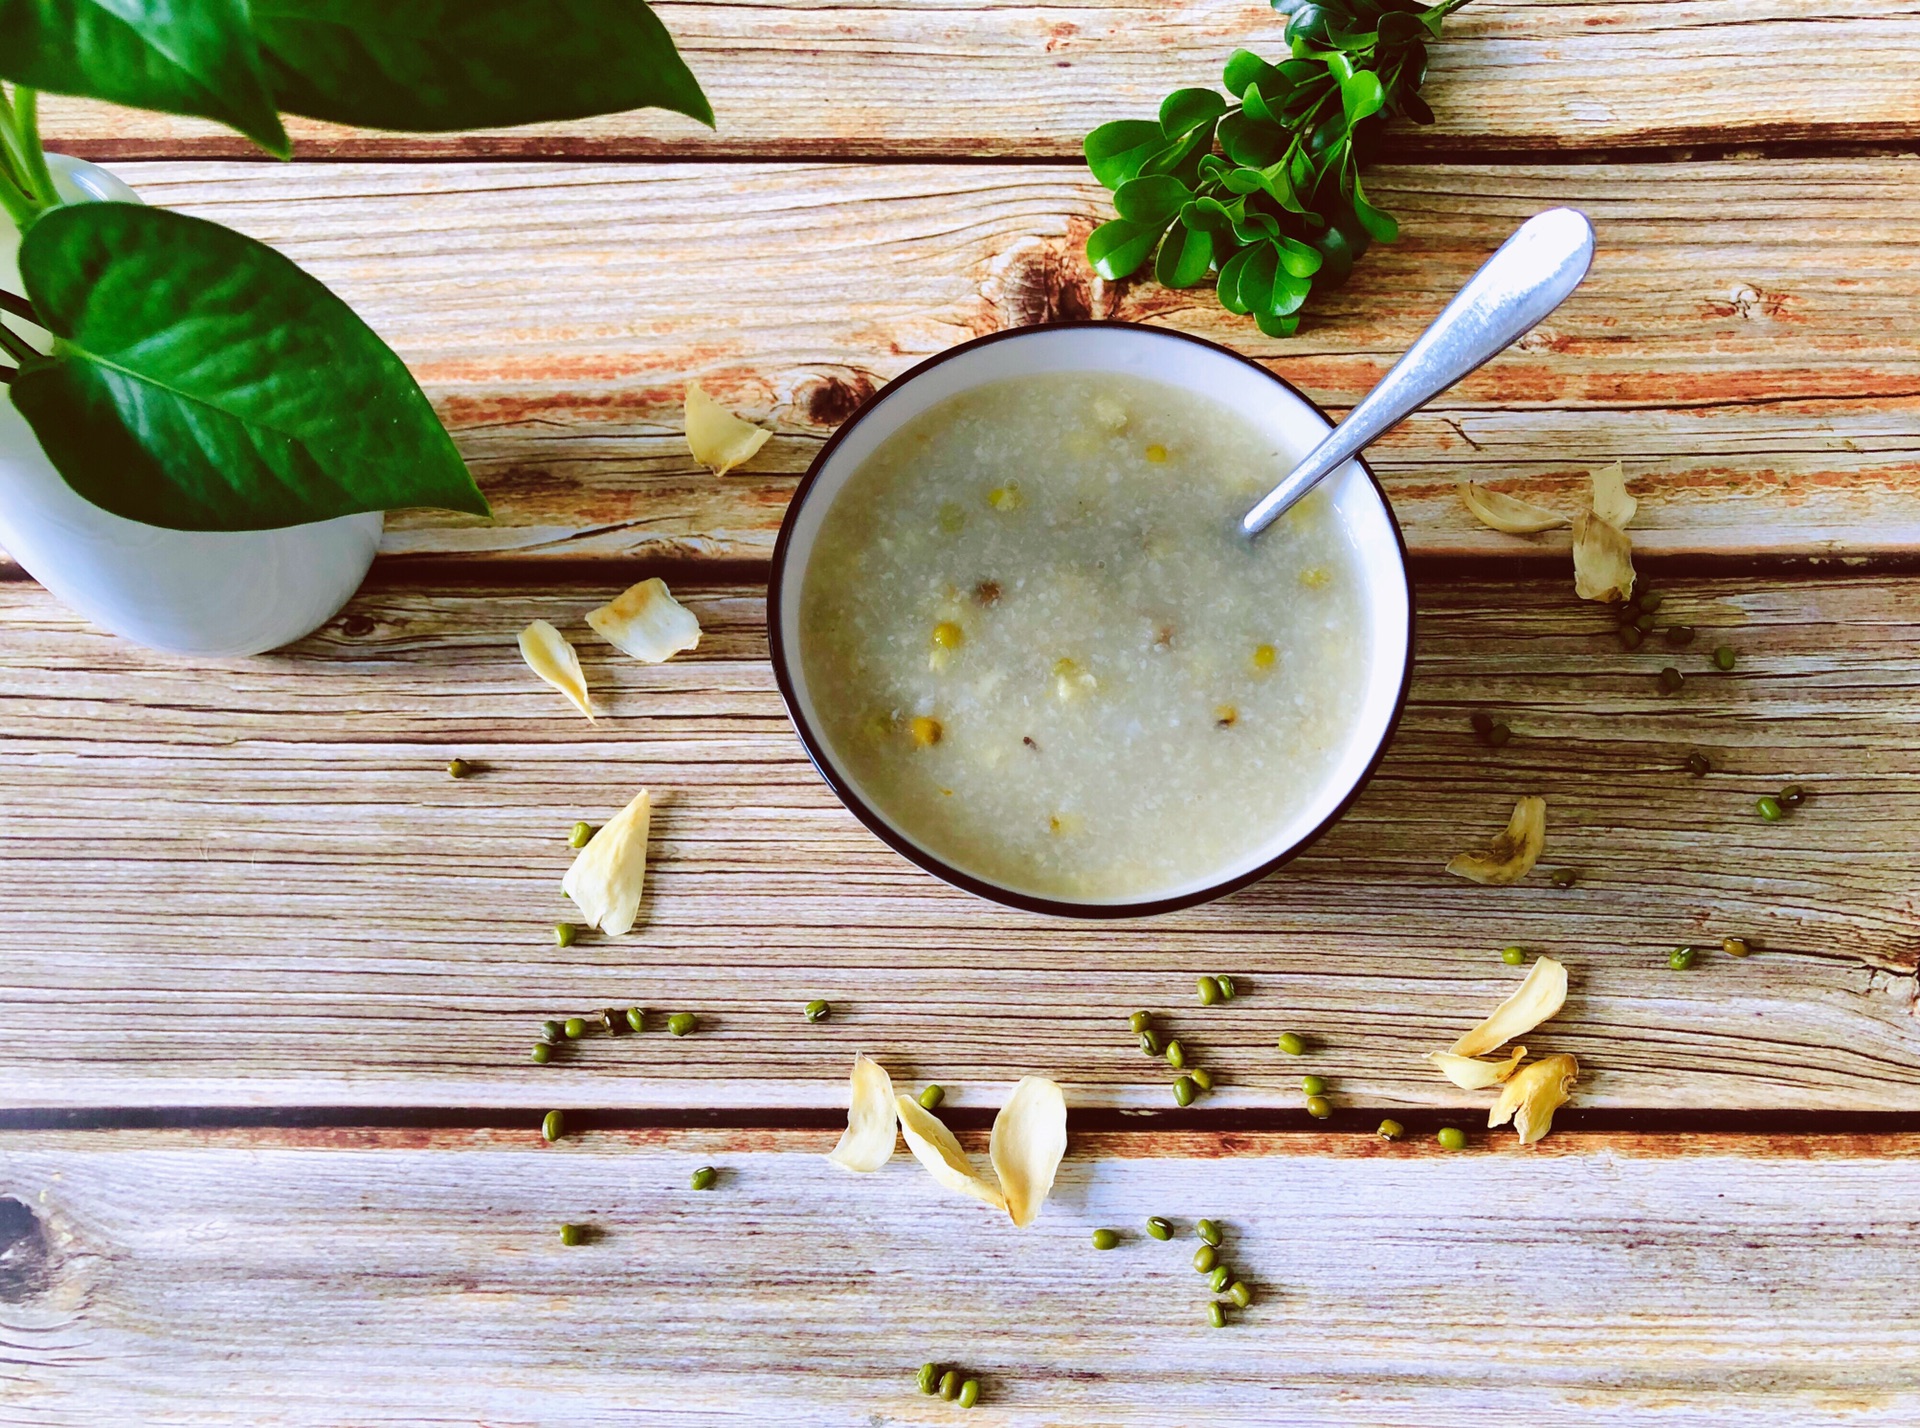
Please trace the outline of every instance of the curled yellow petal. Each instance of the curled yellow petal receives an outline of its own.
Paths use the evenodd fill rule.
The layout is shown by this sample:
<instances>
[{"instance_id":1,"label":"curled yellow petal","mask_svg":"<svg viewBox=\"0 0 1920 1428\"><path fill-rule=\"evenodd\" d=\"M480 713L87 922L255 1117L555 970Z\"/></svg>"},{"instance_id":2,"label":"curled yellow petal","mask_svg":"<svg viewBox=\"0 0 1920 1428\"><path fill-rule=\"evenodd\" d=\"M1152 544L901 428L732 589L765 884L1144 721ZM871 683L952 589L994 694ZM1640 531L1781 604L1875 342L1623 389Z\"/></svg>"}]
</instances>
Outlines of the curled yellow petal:
<instances>
[{"instance_id":1,"label":"curled yellow petal","mask_svg":"<svg viewBox=\"0 0 1920 1428\"><path fill-rule=\"evenodd\" d=\"M1486 526L1501 532L1515 534L1531 534L1568 525L1569 519L1559 513L1509 495L1487 489L1473 482L1464 482L1459 486L1462 498L1470 512Z\"/></svg>"},{"instance_id":2,"label":"curled yellow petal","mask_svg":"<svg viewBox=\"0 0 1920 1428\"><path fill-rule=\"evenodd\" d=\"M1464 1090L1478 1090L1507 1081L1526 1054L1525 1046L1512 1047L1508 1059L1490 1061L1448 1052L1431 1052L1427 1058L1454 1084Z\"/></svg>"},{"instance_id":3,"label":"curled yellow petal","mask_svg":"<svg viewBox=\"0 0 1920 1428\"><path fill-rule=\"evenodd\" d=\"M947 1127L911 1097L900 1095L894 1100L901 1131L910 1150L939 1183L1002 1210L1008 1209L1003 1193L979 1175L966 1153Z\"/></svg>"},{"instance_id":4,"label":"curled yellow petal","mask_svg":"<svg viewBox=\"0 0 1920 1428\"><path fill-rule=\"evenodd\" d=\"M1027 1076L1020 1081L994 1121L988 1150L1009 1213L1017 1227L1025 1227L1034 1221L1050 1191L1066 1148L1066 1104L1060 1087L1047 1077Z\"/></svg>"},{"instance_id":5,"label":"curled yellow petal","mask_svg":"<svg viewBox=\"0 0 1920 1428\"><path fill-rule=\"evenodd\" d=\"M1637 500L1628 492L1621 462L1616 462L1591 473L1590 479L1592 492L1591 509L1597 517L1619 531L1625 532L1637 512Z\"/></svg>"},{"instance_id":6,"label":"curled yellow petal","mask_svg":"<svg viewBox=\"0 0 1920 1428\"><path fill-rule=\"evenodd\" d=\"M697 618L675 600L664 581L654 577L637 584L586 616L587 624L625 654L647 663L661 663L677 653L697 647L701 632Z\"/></svg>"},{"instance_id":7,"label":"curled yellow petal","mask_svg":"<svg viewBox=\"0 0 1920 1428\"><path fill-rule=\"evenodd\" d=\"M879 1170L893 1154L896 1137L897 1115L890 1076L876 1061L857 1054L850 1079L850 1098L847 1127L835 1147L825 1158L848 1170L864 1173Z\"/></svg>"},{"instance_id":8,"label":"curled yellow petal","mask_svg":"<svg viewBox=\"0 0 1920 1428\"><path fill-rule=\"evenodd\" d=\"M1605 602L1623 602L1631 597L1635 579L1631 556L1631 542L1620 529L1610 524L1591 511L1583 511L1573 518L1573 554L1576 595L1581 599Z\"/></svg>"},{"instance_id":9,"label":"curled yellow petal","mask_svg":"<svg viewBox=\"0 0 1920 1428\"><path fill-rule=\"evenodd\" d=\"M1457 855L1447 863L1446 870L1454 875L1485 885L1509 885L1523 879L1536 863L1544 847L1546 804L1544 798L1530 796L1519 799L1507 828L1493 839L1485 852L1473 852Z\"/></svg>"},{"instance_id":10,"label":"curled yellow petal","mask_svg":"<svg viewBox=\"0 0 1920 1428\"><path fill-rule=\"evenodd\" d=\"M1559 1012L1564 1004L1569 983L1566 968L1554 958L1542 957L1536 960L1518 989L1498 1006L1490 1016L1456 1041L1449 1051L1452 1056L1466 1058L1481 1056L1532 1030Z\"/></svg>"},{"instance_id":11,"label":"curled yellow petal","mask_svg":"<svg viewBox=\"0 0 1920 1428\"><path fill-rule=\"evenodd\" d=\"M685 420L688 445L695 459L719 476L752 459L772 434L736 416L714 401L697 382L687 385L685 401Z\"/></svg>"},{"instance_id":12,"label":"curled yellow petal","mask_svg":"<svg viewBox=\"0 0 1920 1428\"><path fill-rule=\"evenodd\" d=\"M625 934L635 925L643 892L650 821L650 796L644 788L582 847L562 880L563 891L572 899L587 922L612 937Z\"/></svg>"},{"instance_id":13,"label":"curled yellow petal","mask_svg":"<svg viewBox=\"0 0 1920 1428\"><path fill-rule=\"evenodd\" d=\"M1507 1081L1489 1116L1488 1127L1497 1127L1512 1119L1521 1144L1533 1144L1548 1134L1554 1112L1570 1098L1571 1087L1577 1082L1578 1066L1574 1056L1562 1053L1549 1056L1523 1068Z\"/></svg>"},{"instance_id":14,"label":"curled yellow petal","mask_svg":"<svg viewBox=\"0 0 1920 1428\"><path fill-rule=\"evenodd\" d=\"M525 662L542 679L563 694L591 721L594 717L586 684L576 652L568 641L546 620L534 620L519 634L519 646Z\"/></svg>"}]
</instances>

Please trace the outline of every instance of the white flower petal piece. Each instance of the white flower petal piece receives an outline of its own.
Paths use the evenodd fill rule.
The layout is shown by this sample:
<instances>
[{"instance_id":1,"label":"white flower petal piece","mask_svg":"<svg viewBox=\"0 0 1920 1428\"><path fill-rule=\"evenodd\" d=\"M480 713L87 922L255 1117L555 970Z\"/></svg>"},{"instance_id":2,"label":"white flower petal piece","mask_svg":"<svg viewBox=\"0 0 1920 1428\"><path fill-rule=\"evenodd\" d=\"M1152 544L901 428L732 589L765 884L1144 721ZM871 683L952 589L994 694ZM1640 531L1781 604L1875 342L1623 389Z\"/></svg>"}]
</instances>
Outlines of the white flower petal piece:
<instances>
[{"instance_id":1,"label":"white flower petal piece","mask_svg":"<svg viewBox=\"0 0 1920 1428\"><path fill-rule=\"evenodd\" d=\"M539 677L566 696L591 721L594 717L587 687L575 649L548 621L536 619L519 634L519 646L525 662Z\"/></svg>"},{"instance_id":2,"label":"white flower petal piece","mask_svg":"<svg viewBox=\"0 0 1920 1428\"><path fill-rule=\"evenodd\" d=\"M848 1124L839 1141L826 1159L848 1170L861 1173L877 1171L891 1158L896 1142L897 1114L890 1075L876 1061L858 1054L851 1073Z\"/></svg>"},{"instance_id":3,"label":"white flower petal piece","mask_svg":"<svg viewBox=\"0 0 1920 1428\"><path fill-rule=\"evenodd\" d=\"M717 476L721 476L752 458L772 434L736 416L714 401L697 382L687 385L685 400L685 420L687 441L693 457Z\"/></svg>"},{"instance_id":4,"label":"white flower petal piece","mask_svg":"<svg viewBox=\"0 0 1920 1428\"><path fill-rule=\"evenodd\" d=\"M1489 1116L1488 1126L1493 1129L1512 1119L1521 1144L1534 1144L1549 1132L1554 1112L1570 1098L1571 1088L1578 1080L1578 1066L1574 1056L1562 1053L1548 1056L1522 1069L1507 1081Z\"/></svg>"},{"instance_id":5,"label":"white flower petal piece","mask_svg":"<svg viewBox=\"0 0 1920 1428\"><path fill-rule=\"evenodd\" d=\"M1496 1008L1489 1017L1460 1038L1448 1051L1461 1059L1481 1056L1536 1028L1561 1010L1567 997L1568 978L1565 966L1553 958L1541 957L1532 966L1519 988Z\"/></svg>"},{"instance_id":6,"label":"white flower petal piece","mask_svg":"<svg viewBox=\"0 0 1920 1428\"><path fill-rule=\"evenodd\" d=\"M1515 1046L1505 1061L1491 1061L1445 1052L1429 1053L1428 1060L1454 1084L1464 1090L1478 1090L1504 1082L1512 1075L1526 1054L1525 1046Z\"/></svg>"},{"instance_id":7,"label":"white flower petal piece","mask_svg":"<svg viewBox=\"0 0 1920 1428\"><path fill-rule=\"evenodd\" d=\"M1009 1214L1018 1228L1032 1224L1052 1187L1067 1145L1065 1100L1061 1088L1049 1078L1028 1075L1019 1082L993 1123L989 1152Z\"/></svg>"},{"instance_id":8,"label":"white flower petal piece","mask_svg":"<svg viewBox=\"0 0 1920 1428\"><path fill-rule=\"evenodd\" d=\"M1487 489L1473 482L1463 482L1459 488L1464 502L1471 513L1483 524L1498 531L1511 534L1532 534L1569 525L1569 518L1559 513L1509 495Z\"/></svg>"},{"instance_id":9,"label":"white flower petal piece","mask_svg":"<svg viewBox=\"0 0 1920 1428\"><path fill-rule=\"evenodd\" d=\"M1616 462L1611 465L1592 472L1590 478L1592 492L1591 509L1598 518L1622 532L1629 527L1637 511L1638 501L1628 492L1621 462Z\"/></svg>"},{"instance_id":10,"label":"white flower petal piece","mask_svg":"<svg viewBox=\"0 0 1920 1428\"><path fill-rule=\"evenodd\" d=\"M587 922L610 936L624 935L635 925L643 892L650 821L650 795L644 788L620 813L601 827L578 853L561 884Z\"/></svg>"},{"instance_id":11,"label":"white flower petal piece","mask_svg":"<svg viewBox=\"0 0 1920 1428\"><path fill-rule=\"evenodd\" d=\"M1576 595L1581 599L1612 603L1621 602L1631 598L1636 577L1631 558L1632 544L1621 530L1602 519L1592 511L1583 511L1573 518L1573 554Z\"/></svg>"},{"instance_id":12,"label":"white flower petal piece","mask_svg":"<svg viewBox=\"0 0 1920 1428\"><path fill-rule=\"evenodd\" d=\"M1462 853L1447 862L1446 871L1479 884L1502 886L1518 882L1533 868L1544 848L1546 805L1544 798L1524 797L1518 801L1507 828L1493 839L1485 852Z\"/></svg>"},{"instance_id":13,"label":"white flower petal piece","mask_svg":"<svg viewBox=\"0 0 1920 1428\"><path fill-rule=\"evenodd\" d=\"M651 578L634 585L607 604L590 612L585 618L588 625L625 654L647 663L662 663L677 653L698 647L701 631L697 618L675 600L663 579Z\"/></svg>"},{"instance_id":14,"label":"white flower petal piece","mask_svg":"<svg viewBox=\"0 0 1920 1428\"><path fill-rule=\"evenodd\" d=\"M900 1095L894 1100L901 1131L910 1150L939 1183L1002 1210L1008 1209L1003 1193L979 1175L966 1153L947 1127L911 1097Z\"/></svg>"}]
</instances>

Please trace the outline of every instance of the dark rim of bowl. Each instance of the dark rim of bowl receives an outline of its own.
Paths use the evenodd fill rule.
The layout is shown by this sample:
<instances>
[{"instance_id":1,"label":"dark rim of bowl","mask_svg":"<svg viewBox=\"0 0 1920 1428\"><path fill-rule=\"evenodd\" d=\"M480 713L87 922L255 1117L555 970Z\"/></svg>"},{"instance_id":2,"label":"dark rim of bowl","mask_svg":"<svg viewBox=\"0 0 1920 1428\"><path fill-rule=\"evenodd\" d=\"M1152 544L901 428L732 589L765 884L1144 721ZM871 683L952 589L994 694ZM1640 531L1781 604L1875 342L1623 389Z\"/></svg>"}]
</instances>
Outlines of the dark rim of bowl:
<instances>
[{"instance_id":1,"label":"dark rim of bowl","mask_svg":"<svg viewBox=\"0 0 1920 1428\"><path fill-rule=\"evenodd\" d=\"M827 743L801 714L782 630L782 590L794 525L820 474L843 439L894 391L945 362L985 346L1049 331L1076 328L1125 328L1208 349L1248 366L1298 398L1324 421L1326 413L1286 380L1258 362L1220 344L1169 329L1123 320L1072 320L1004 330L964 342L924 360L868 396L840 426L815 457L791 499L778 536L770 570L767 611L771 661L786 709L815 769L840 800L868 829L910 862L950 884L988 900L1023 911L1085 919L1116 919L1152 916L1182 910L1229 895L1266 878L1314 844L1343 815L1366 788L1390 746L1407 704L1413 667L1415 597L1404 536L1382 485L1364 460L1355 460L1378 494L1398 547L1408 609L1408 639L1401 681L1392 712L1369 761L1343 798L1318 825L1271 859L1222 881L1167 897L1127 903L1070 902L1017 891L961 871L902 835L860 796L836 768Z\"/></svg>"}]
</instances>

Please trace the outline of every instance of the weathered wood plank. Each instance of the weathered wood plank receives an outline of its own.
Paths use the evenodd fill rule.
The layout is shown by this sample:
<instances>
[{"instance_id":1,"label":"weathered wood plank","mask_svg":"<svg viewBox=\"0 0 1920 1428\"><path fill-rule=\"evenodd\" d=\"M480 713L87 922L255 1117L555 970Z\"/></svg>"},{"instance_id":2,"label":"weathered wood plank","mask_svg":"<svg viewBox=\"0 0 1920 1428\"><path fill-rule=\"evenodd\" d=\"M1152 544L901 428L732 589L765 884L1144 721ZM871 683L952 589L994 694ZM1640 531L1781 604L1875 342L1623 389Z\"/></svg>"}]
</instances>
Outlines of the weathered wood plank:
<instances>
[{"instance_id":1,"label":"weathered wood plank","mask_svg":"<svg viewBox=\"0 0 1920 1428\"><path fill-rule=\"evenodd\" d=\"M394 556L766 555L797 474L864 392L955 341L1050 316L1117 316L1176 326L1247 350L1336 410L1356 401L1518 220L1553 203L1577 203L1596 217L1602 246L1592 278L1551 321L1377 447L1375 461L1416 552L1508 554L1555 546L1503 537L1472 522L1454 492L1463 475L1570 507L1592 465L1623 458L1643 495L1635 542L1663 552L1871 552L1920 548L1920 258L1920 164L1908 160L1490 169L1404 167L1382 170L1372 186L1404 217L1408 238L1368 256L1364 280L1329 298L1297 339L1273 342L1219 309L1211 294L1091 282L1078 247L1106 196L1068 169L898 166L128 165L125 172L153 200L231 223L283 248L350 298L415 367L496 503L497 522L414 514L394 522L386 547ZM718 480L694 467L679 434L681 392L694 377L780 431L750 472Z\"/></svg>"},{"instance_id":2,"label":"weathered wood plank","mask_svg":"<svg viewBox=\"0 0 1920 1428\"><path fill-rule=\"evenodd\" d=\"M762 1132L593 1134L549 1149L528 1133L0 1134L0 1336L7 1367L0 1422L45 1428L106 1423L947 1423L955 1407L917 1394L913 1373L927 1358L962 1366L982 1383L981 1422L1486 1425L1911 1424L1919 1414L1920 1290L1911 1268L1920 1245L1915 1137L1810 1137L1784 1146L1734 1137L1654 1139L1556 1135L1533 1153L1452 1155L1355 1136L1078 1136L1047 1211L1025 1232L940 1188L902 1154L874 1177L847 1176L819 1158L831 1135ZM1221 1332L1205 1326L1206 1285L1189 1267L1193 1215L1223 1222L1226 1259L1259 1296ZM1176 1217L1181 1238L1158 1244L1137 1231L1146 1214ZM563 1219L594 1225L601 1238L569 1249L556 1237ZM1087 1248L1099 1224L1130 1232L1114 1253ZM686 1189L692 1166L722 1169L713 1192Z\"/></svg>"},{"instance_id":3,"label":"weathered wood plank","mask_svg":"<svg viewBox=\"0 0 1920 1428\"><path fill-rule=\"evenodd\" d=\"M683 118L641 112L570 124L450 136L371 134L298 120L288 124L304 157L646 156L945 157L1077 158L1084 134L1107 119L1151 115L1164 94L1181 86L1217 83L1224 58L1238 46L1279 54L1281 22L1258 0L1191 0L1174 8L1135 0L1090 0L1038 6L959 6L945 0L859 6L804 0L713 5L669 2L656 6L713 99L719 127L711 133ZM1440 121L1428 130L1407 126L1394 142L1400 153L1467 153L1491 149L1589 152L1598 148L1833 139L1851 144L1906 141L1920 133L1910 83L1920 59L1920 11L1905 0L1835 6L1818 0L1702 0L1602 3L1562 0L1478 0L1448 23L1426 91ZM248 155L246 141L210 123L53 99L46 120L56 147L96 158Z\"/></svg>"},{"instance_id":4,"label":"weathered wood plank","mask_svg":"<svg viewBox=\"0 0 1920 1428\"><path fill-rule=\"evenodd\" d=\"M1486 1013L1517 978L1495 949L1515 940L1575 969L1570 1006L1534 1046L1580 1057L1582 1106L1920 1109L1920 1044L1915 1037L1920 811L1920 579L1666 580L1665 616L1700 628L1695 647L1621 652L1604 613L1573 601L1564 577L1508 584L1449 577L1422 584L1417 677L1403 730L1376 781L1340 826L1289 870L1221 904L1142 924L1072 925L1010 913L946 888L886 850L835 803L800 755L768 671L757 591L685 590L708 631L697 656L650 668L616 657L580 624L609 585L373 585L323 634L278 657L207 664L151 655L87 629L28 582L0 583L0 1040L23 1050L0 1066L0 1105L383 1104L649 1106L837 1105L856 1049L894 1057L901 1075L952 1085L959 1105L993 1105L979 1085L1041 1070L1072 1084L1079 1105L1167 1105L1169 1072L1139 1057L1123 1021L1136 1006L1155 1007L1223 1082L1210 1105L1292 1107L1303 1068L1329 1075L1345 1109L1476 1104L1435 1079L1421 1058ZM643 784L658 791L647 913L631 937L552 946L571 821L603 818ZM1515 889L1476 888L1441 873L1445 858L1500 826L1520 793L1548 796L1550 833L1543 871ZM525 1060L539 1019L614 1004L697 1012L701 1035L585 1042L545 1068ZM536 616L575 631L606 715L591 727L521 667L512 634ZM1750 936L1764 951L1742 962L1710 952L1687 974L1667 970L1669 946ZM1789 821L1762 824L1752 800L1794 779L1813 795ZM1193 975L1225 970L1247 990L1229 1009L1193 1006ZM1500 711L1516 734L1499 752L1475 744L1465 718L1473 707ZM1734 675L1709 674L1704 652L1725 639L1741 652ZM1691 676L1680 697L1660 697L1653 675L1670 660ZM1305 1064L1271 1049L1289 1027L1317 1044ZM441 766L454 753L486 762L484 775L453 783ZM815 995L836 1003L833 1021L809 1027L798 1008ZM1560 864L1584 870L1572 890L1544 880ZM1698 748L1717 770L1696 780L1682 764Z\"/></svg>"}]
</instances>

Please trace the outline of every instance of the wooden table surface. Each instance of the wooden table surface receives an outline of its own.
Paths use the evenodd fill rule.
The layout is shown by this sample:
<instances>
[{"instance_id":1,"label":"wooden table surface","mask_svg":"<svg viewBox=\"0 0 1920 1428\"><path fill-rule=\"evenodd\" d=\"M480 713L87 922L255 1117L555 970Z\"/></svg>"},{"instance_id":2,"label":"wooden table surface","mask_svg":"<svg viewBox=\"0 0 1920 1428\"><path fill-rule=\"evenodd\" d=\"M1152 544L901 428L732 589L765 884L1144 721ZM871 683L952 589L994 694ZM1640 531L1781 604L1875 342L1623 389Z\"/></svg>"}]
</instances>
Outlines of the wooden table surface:
<instances>
[{"instance_id":1,"label":"wooden table surface","mask_svg":"<svg viewBox=\"0 0 1920 1428\"><path fill-rule=\"evenodd\" d=\"M299 125L295 163L267 163L212 126L67 101L47 104L51 146L108 163L148 197L270 240L352 300L421 376L499 517L397 516L368 585L324 631L275 656L218 662L153 655L89 628L13 567L0 568L0 1149L0 1424L945 1423L957 1409L914 1392L925 1359L977 1373L983 1424L1889 1424L1920 1422L1920 520L1920 7L1909 0L1474 0L1434 51L1434 129L1397 135L1368 186L1405 228L1288 341L1270 341L1199 293L1093 280L1079 252L1105 198L1076 159L1086 129L1212 77L1231 48L1278 49L1278 17L1244 0L992 7L750 0L659 6L716 103L718 131L652 113L479 136L413 138ZM1344 822L1289 870L1215 906L1118 927L1046 921L977 902L913 870L844 813L804 761L766 664L764 565L796 476L863 395L927 355L984 331L1059 317L1122 316L1204 334L1262 359L1332 410L1352 404L1517 219L1556 202L1584 207L1600 234L1593 277L1549 322L1380 444L1376 460L1414 555L1420 609L1412 702L1384 768ZM971 1146L1018 1075L1056 1076L1072 1105L1070 1157L1040 1223L1021 1233L940 1188L903 1154L874 1178L826 1165L856 1050L881 1056L905 1089L938 1080ZM1641 571L1699 643L1623 652L1604 613L1573 598L1564 538L1515 541L1474 525L1453 492L1464 476L1565 505L1593 466L1620 459L1641 496ZM1570 966L1568 1007L1528 1044L1579 1056L1583 1079L1549 1140L1523 1151L1423 1062L1512 988L1511 941ZM565 623L647 574L666 575L706 627L698 652L654 668L580 646L607 715L589 726L521 666L513 634L535 616ZM603 820L640 785L657 790L647 909L633 936L552 945L570 823ZM1576 886L1472 887L1440 868L1527 792L1549 799L1548 865L1579 868ZM693 378L777 433L749 472L715 480L684 449L679 403ZM539 1020L611 1004L696 1012L699 1034L598 1039L544 1068L526 1059ZM1196 1215L1220 1218L1256 1306L1215 1332L1187 1258ZM1142 1006L1202 1053L1222 1085L1184 1112L1125 1029ZM1757 948L1670 971L1667 949L1729 935ZM1302 1071L1327 1076L1338 1113L1315 1123L1299 1108ZM1813 796L1779 825L1752 804L1792 780ZM1229 970L1243 996L1203 1011L1192 978ZM1515 731L1499 751L1469 733L1479 708ZM554 1106L578 1129L547 1147L537 1123ZM1138 1233L1149 1213L1180 1221L1172 1246ZM1096 1225L1128 1232L1115 1254L1087 1248ZM591 1244L561 1247L561 1220L595 1226Z\"/></svg>"}]
</instances>

